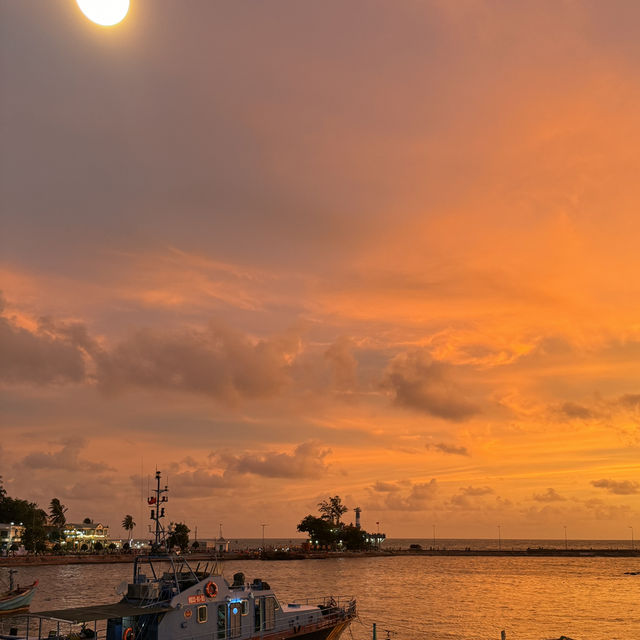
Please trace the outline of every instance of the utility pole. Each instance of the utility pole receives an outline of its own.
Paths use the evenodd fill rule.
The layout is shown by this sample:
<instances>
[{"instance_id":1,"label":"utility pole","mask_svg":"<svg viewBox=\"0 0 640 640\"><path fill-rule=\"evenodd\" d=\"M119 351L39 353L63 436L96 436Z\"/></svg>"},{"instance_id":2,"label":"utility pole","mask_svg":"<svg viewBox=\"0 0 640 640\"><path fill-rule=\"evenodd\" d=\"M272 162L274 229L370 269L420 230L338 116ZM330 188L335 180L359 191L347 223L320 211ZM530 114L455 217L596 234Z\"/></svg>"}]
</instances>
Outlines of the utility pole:
<instances>
[{"instance_id":1,"label":"utility pole","mask_svg":"<svg viewBox=\"0 0 640 640\"><path fill-rule=\"evenodd\" d=\"M269 525L267 523L263 523L261 524L262 530L262 550L263 554L265 550L265 527Z\"/></svg>"}]
</instances>

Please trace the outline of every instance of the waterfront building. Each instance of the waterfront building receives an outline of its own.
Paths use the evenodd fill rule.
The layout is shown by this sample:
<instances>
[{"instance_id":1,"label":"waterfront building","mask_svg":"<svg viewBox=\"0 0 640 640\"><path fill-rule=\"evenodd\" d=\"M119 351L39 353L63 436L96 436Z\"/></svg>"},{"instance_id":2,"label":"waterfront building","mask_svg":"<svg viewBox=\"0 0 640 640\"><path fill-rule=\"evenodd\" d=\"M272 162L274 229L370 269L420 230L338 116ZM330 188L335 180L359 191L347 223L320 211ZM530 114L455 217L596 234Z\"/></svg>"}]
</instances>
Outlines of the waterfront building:
<instances>
[{"instance_id":1,"label":"waterfront building","mask_svg":"<svg viewBox=\"0 0 640 640\"><path fill-rule=\"evenodd\" d=\"M105 547L110 543L109 536L109 526L98 522L94 522L87 518L81 523L67 523L64 528L63 534L66 540L66 548L81 549L83 544L86 544L89 549L93 548L98 541Z\"/></svg>"},{"instance_id":2,"label":"waterfront building","mask_svg":"<svg viewBox=\"0 0 640 640\"><path fill-rule=\"evenodd\" d=\"M0 523L0 549L9 549L13 543L20 544L25 527L24 527L23 523L16 523L13 522L9 523Z\"/></svg>"},{"instance_id":3,"label":"waterfront building","mask_svg":"<svg viewBox=\"0 0 640 640\"><path fill-rule=\"evenodd\" d=\"M229 541L223 537L222 530L222 524L220 524L219 531L219 536L215 539L214 544L215 549L220 553L227 553L229 550Z\"/></svg>"}]
</instances>

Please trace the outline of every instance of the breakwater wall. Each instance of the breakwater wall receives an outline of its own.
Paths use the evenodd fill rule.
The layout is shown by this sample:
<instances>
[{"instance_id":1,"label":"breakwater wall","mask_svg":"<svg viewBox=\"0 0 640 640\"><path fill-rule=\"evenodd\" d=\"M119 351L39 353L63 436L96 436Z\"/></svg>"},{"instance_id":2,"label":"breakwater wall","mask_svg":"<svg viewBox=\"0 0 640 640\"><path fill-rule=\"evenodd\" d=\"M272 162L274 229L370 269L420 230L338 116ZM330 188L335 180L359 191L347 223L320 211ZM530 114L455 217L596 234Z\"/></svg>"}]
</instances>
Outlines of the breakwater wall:
<instances>
[{"instance_id":1,"label":"breakwater wall","mask_svg":"<svg viewBox=\"0 0 640 640\"><path fill-rule=\"evenodd\" d=\"M479 556L504 557L640 557L640 549L560 549L539 547L527 549L453 549L387 550L356 552L269 552L263 553L257 552L225 553L217 556L212 553L192 553L186 555L190 561L206 561L269 560L291 560L345 558L354 558L410 556L451 556L470 557ZM132 554L105 553L105 554L32 555L0 557L0 566L8 567L21 566L88 564L132 563L136 555Z\"/></svg>"}]
</instances>

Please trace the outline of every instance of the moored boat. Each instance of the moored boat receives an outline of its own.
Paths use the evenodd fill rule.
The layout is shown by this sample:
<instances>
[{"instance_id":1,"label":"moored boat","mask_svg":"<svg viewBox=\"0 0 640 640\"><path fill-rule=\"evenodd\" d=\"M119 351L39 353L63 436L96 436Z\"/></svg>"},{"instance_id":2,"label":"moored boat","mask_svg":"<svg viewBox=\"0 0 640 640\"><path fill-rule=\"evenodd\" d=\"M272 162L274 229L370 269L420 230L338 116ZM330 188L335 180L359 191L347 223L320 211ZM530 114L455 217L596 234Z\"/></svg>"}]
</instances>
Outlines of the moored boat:
<instances>
[{"instance_id":1,"label":"moored boat","mask_svg":"<svg viewBox=\"0 0 640 640\"><path fill-rule=\"evenodd\" d=\"M295 638L299 640L337 640L356 615L356 601L352 598L323 597L319 599L281 603L267 582L259 578L247 581L243 573L236 573L230 583L219 571L217 563L191 566L187 558L166 552L165 535L159 520L164 517L164 509L157 506L167 501L167 488L160 489L160 475L157 471L157 488L148 502L153 508L151 516L156 525L156 538L151 555L135 557L132 580L119 586L122 599L117 603L36 612L29 614L25 637L29 640L39 638L74 640L92 639L107 640L220 640L232 639L246 640ZM33 634L35 618L37 633Z\"/></svg>"},{"instance_id":2,"label":"moored boat","mask_svg":"<svg viewBox=\"0 0 640 640\"><path fill-rule=\"evenodd\" d=\"M27 586L22 587L14 584L14 575L17 570L9 569L9 588L7 591L0 593L0 614L11 614L27 610L34 595L38 584L37 580Z\"/></svg>"}]
</instances>

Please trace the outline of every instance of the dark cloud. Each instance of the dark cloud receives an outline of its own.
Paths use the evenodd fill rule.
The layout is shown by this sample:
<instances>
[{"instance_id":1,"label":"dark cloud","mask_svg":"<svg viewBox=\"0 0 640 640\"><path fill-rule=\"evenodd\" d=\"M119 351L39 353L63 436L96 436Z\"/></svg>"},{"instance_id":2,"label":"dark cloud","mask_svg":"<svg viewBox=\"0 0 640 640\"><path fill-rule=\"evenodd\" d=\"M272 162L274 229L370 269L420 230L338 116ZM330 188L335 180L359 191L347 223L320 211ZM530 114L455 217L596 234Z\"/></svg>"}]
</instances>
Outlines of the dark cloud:
<instances>
[{"instance_id":1,"label":"dark cloud","mask_svg":"<svg viewBox=\"0 0 640 640\"><path fill-rule=\"evenodd\" d=\"M640 493L640 483L635 481L619 481L608 479L599 479L590 483L595 487L604 489L609 492L618 495L628 495Z\"/></svg>"},{"instance_id":2,"label":"dark cloud","mask_svg":"<svg viewBox=\"0 0 640 640\"><path fill-rule=\"evenodd\" d=\"M576 348L567 337L559 335L550 335L542 338L538 341L534 348L523 355L518 359L518 364L533 365L547 365L551 362L555 362L564 360L570 357L575 358L576 354Z\"/></svg>"},{"instance_id":3,"label":"dark cloud","mask_svg":"<svg viewBox=\"0 0 640 640\"><path fill-rule=\"evenodd\" d=\"M552 502L563 501L567 499L557 493L555 489L549 487L544 493L540 494L534 494L533 499L539 502L545 502L547 503Z\"/></svg>"},{"instance_id":4,"label":"dark cloud","mask_svg":"<svg viewBox=\"0 0 640 640\"><path fill-rule=\"evenodd\" d=\"M470 454L466 447L460 446L451 445L444 443L436 443L434 444L427 444L425 448L435 450L448 454L455 455L469 456Z\"/></svg>"},{"instance_id":5,"label":"dark cloud","mask_svg":"<svg viewBox=\"0 0 640 640\"><path fill-rule=\"evenodd\" d=\"M171 489L172 493L179 497L205 495L208 491L227 488L230 486L230 482L223 474L206 469L200 468L193 470L187 470L171 475Z\"/></svg>"},{"instance_id":6,"label":"dark cloud","mask_svg":"<svg viewBox=\"0 0 640 640\"><path fill-rule=\"evenodd\" d=\"M439 491L438 481L434 478L425 483L399 482L395 483L379 482L369 488L371 494L386 494L381 502L374 498L375 502L367 506L367 510L385 509L399 511L420 511L432 507Z\"/></svg>"},{"instance_id":7,"label":"dark cloud","mask_svg":"<svg viewBox=\"0 0 640 640\"><path fill-rule=\"evenodd\" d=\"M89 344L88 336L85 327L79 324L56 325L48 319L42 319L34 332L17 325L3 315L0 319L0 381L7 383L28 383L42 385L57 383L80 383L86 379L85 349Z\"/></svg>"},{"instance_id":8,"label":"dark cloud","mask_svg":"<svg viewBox=\"0 0 640 640\"><path fill-rule=\"evenodd\" d=\"M378 481L374 484L372 488L375 492L379 492L383 493L400 491L401 487L394 483Z\"/></svg>"},{"instance_id":9,"label":"dark cloud","mask_svg":"<svg viewBox=\"0 0 640 640\"><path fill-rule=\"evenodd\" d=\"M460 490L462 495L469 496L481 496L491 494L495 491L490 487L486 486L482 487L475 487L469 486Z\"/></svg>"},{"instance_id":10,"label":"dark cloud","mask_svg":"<svg viewBox=\"0 0 640 640\"><path fill-rule=\"evenodd\" d=\"M435 360L425 351L415 350L396 357L390 364L384 385L392 391L397 405L416 410L451 421L460 421L479 413L479 408L465 397L465 392L452 379L454 367L447 363Z\"/></svg>"},{"instance_id":11,"label":"dark cloud","mask_svg":"<svg viewBox=\"0 0 640 640\"><path fill-rule=\"evenodd\" d=\"M100 387L108 391L121 391L133 387L186 391L208 395L229 403L245 398L269 397L277 394L288 382L289 359L293 357L298 347L297 337L291 335L253 342L243 335L225 327L212 325L205 331L160 332L149 329L141 330L117 345L108 353L103 353L97 360L97 376Z\"/></svg>"},{"instance_id":12,"label":"dark cloud","mask_svg":"<svg viewBox=\"0 0 640 640\"><path fill-rule=\"evenodd\" d=\"M314 477L326 473L327 469L325 458L331 453L330 449L322 449L318 443L308 442L297 446L293 453L279 452L270 452L263 454L248 454L240 455L220 454L218 459L225 468L225 474L252 474L264 477L275 478L297 478Z\"/></svg>"},{"instance_id":13,"label":"dark cloud","mask_svg":"<svg viewBox=\"0 0 640 640\"><path fill-rule=\"evenodd\" d=\"M493 494L494 490L488 486L482 487L475 487L470 486L461 489L459 493L453 496L450 501L452 506L467 509L474 509L479 508L479 502L473 499L483 496Z\"/></svg>"},{"instance_id":14,"label":"dark cloud","mask_svg":"<svg viewBox=\"0 0 640 640\"><path fill-rule=\"evenodd\" d=\"M60 450L52 452L35 452L28 455L22 460L21 465L32 470L50 470L78 472L79 469L88 468L95 472L101 472L111 468L103 463L81 459L79 455L82 450L86 447L86 440L82 438L75 438L62 441Z\"/></svg>"},{"instance_id":15,"label":"dark cloud","mask_svg":"<svg viewBox=\"0 0 640 640\"><path fill-rule=\"evenodd\" d=\"M623 394L618 400L618 404L626 408L635 410L640 409L640 394Z\"/></svg>"},{"instance_id":16,"label":"dark cloud","mask_svg":"<svg viewBox=\"0 0 640 640\"><path fill-rule=\"evenodd\" d=\"M609 504L599 499L590 499L583 502L584 506L589 510L590 514L598 520L608 521L627 520L632 512L630 505L615 505Z\"/></svg>"},{"instance_id":17,"label":"dark cloud","mask_svg":"<svg viewBox=\"0 0 640 640\"><path fill-rule=\"evenodd\" d=\"M558 413L570 419L589 419L595 417L593 411L582 405L572 402L566 402L557 408Z\"/></svg>"},{"instance_id":18,"label":"dark cloud","mask_svg":"<svg viewBox=\"0 0 640 640\"><path fill-rule=\"evenodd\" d=\"M89 478L85 478L82 482L78 482L60 491L60 497L69 500L85 500L92 501L93 514L88 514L84 517L100 518L100 510L96 505L95 501L99 498L106 499L112 499L114 494L114 482L113 477L105 475L100 475Z\"/></svg>"}]
</instances>

